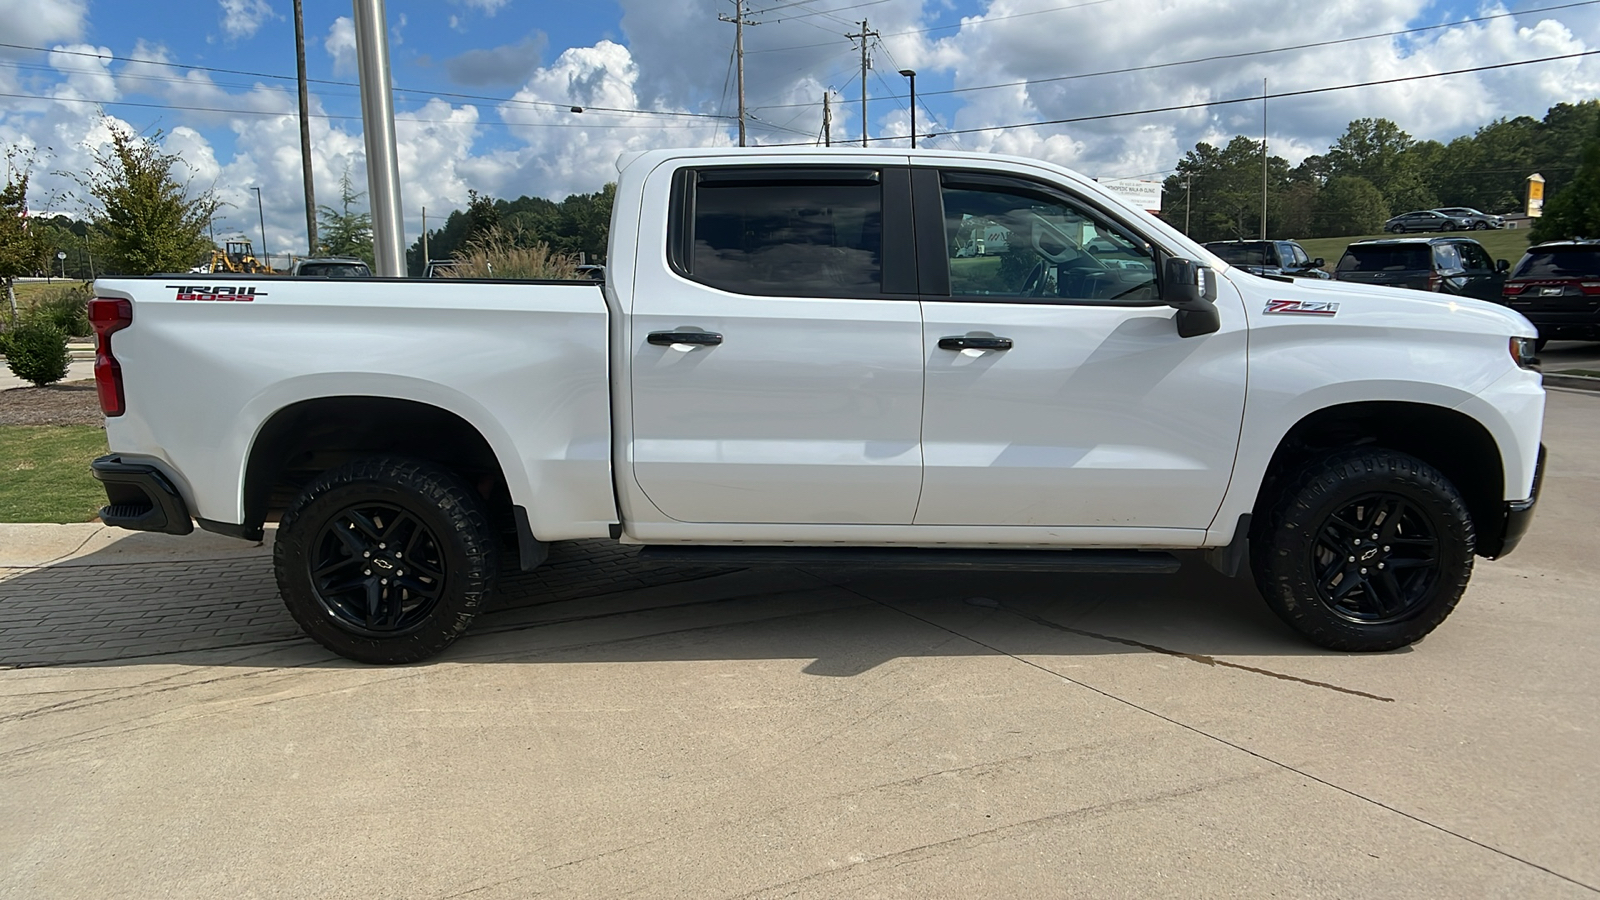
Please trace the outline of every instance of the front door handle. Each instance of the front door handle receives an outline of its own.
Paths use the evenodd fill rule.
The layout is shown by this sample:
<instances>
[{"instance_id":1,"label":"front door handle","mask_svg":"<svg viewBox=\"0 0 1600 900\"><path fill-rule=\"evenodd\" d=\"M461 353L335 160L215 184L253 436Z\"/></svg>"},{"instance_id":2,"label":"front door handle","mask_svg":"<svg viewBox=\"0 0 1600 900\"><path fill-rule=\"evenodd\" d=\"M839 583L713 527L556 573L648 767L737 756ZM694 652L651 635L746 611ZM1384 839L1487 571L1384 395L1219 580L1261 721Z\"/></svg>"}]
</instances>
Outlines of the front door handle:
<instances>
[{"instance_id":1,"label":"front door handle","mask_svg":"<svg viewBox=\"0 0 1600 900\"><path fill-rule=\"evenodd\" d=\"M669 346L677 344L708 346L720 345L724 339L720 333L692 331L671 331L669 332L652 332L648 334L647 341L650 345L663 346Z\"/></svg>"},{"instance_id":2,"label":"front door handle","mask_svg":"<svg viewBox=\"0 0 1600 900\"><path fill-rule=\"evenodd\" d=\"M967 349L990 350L997 350L1002 351L1011 349L1013 345L1012 339L1004 337L966 336L942 337L937 344L940 349L957 351Z\"/></svg>"}]
</instances>

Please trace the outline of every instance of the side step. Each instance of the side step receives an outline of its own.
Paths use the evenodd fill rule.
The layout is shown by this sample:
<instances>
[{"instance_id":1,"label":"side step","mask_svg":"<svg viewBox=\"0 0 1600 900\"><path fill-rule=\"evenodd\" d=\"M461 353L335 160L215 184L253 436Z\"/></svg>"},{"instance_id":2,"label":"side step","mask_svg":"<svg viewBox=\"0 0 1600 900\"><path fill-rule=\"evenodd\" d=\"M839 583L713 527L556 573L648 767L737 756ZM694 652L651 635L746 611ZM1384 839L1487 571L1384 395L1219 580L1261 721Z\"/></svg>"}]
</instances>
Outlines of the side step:
<instances>
[{"instance_id":1,"label":"side step","mask_svg":"<svg viewBox=\"0 0 1600 900\"><path fill-rule=\"evenodd\" d=\"M643 548L638 559L652 563L726 566L812 566L846 568L888 568L910 570L1103 573L1170 574L1179 571L1180 561L1168 553L1126 550L950 549L911 547L747 546L654 545Z\"/></svg>"}]
</instances>

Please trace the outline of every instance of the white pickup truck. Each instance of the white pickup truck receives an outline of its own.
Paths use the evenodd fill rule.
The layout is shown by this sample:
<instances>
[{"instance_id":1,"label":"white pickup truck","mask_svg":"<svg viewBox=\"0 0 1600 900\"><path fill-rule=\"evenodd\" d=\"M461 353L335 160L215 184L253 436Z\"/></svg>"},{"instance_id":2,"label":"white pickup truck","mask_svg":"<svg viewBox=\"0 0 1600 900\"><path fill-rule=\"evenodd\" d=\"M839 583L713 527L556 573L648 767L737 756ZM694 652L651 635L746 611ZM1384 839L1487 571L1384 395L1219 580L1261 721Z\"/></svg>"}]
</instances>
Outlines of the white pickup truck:
<instances>
[{"instance_id":1,"label":"white pickup truck","mask_svg":"<svg viewBox=\"0 0 1600 900\"><path fill-rule=\"evenodd\" d=\"M255 541L276 520L275 572L288 609L311 637L343 656L374 663L408 662L434 655L463 633L492 590L502 555L526 569L540 565L548 542L608 536L666 558L811 564L1090 571L1171 571L1177 550L1196 550L1229 575L1248 567L1271 608L1314 643L1343 650L1395 649L1425 636L1453 610L1478 556L1508 554L1527 529L1539 485L1544 397L1529 322L1504 308L1462 298L1248 275L1083 177L1041 161L913 150L658 150L622 158L604 283L180 276L100 279L90 313L98 335L96 374L112 453L93 464L110 498L100 517L110 525L180 534L200 528ZM999 227L1011 235L1002 253L964 254L957 236Z\"/></svg>"}]
</instances>

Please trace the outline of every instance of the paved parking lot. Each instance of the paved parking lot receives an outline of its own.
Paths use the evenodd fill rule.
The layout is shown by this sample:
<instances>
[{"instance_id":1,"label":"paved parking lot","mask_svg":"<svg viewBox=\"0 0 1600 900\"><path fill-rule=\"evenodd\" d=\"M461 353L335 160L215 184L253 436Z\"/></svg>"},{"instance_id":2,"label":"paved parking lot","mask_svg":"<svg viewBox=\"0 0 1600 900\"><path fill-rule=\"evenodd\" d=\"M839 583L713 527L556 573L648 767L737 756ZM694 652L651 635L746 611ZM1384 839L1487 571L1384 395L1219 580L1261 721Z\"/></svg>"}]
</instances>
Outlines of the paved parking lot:
<instances>
[{"instance_id":1,"label":"paved parking lot","mask_svg":"<svg viewBox=\"0 0 1600 900\"><path fill-rule=\"evenodd\" d=\"M0 762L0 897L563 897L1590 896L1600 891L1600 709L1594 540L1600 520L1600 395L1552 391L1546 435L1552 453L1545 497L1527 544L1507 560L1481 563L1459 611L1434 635L1407 651L1356 657L1309 648L1272 618L1248 583L1221 578L1191 558L1177 576L931 575L786 569L751 571L648 567L603 542L566 546L548 569L512 580L494 611L440 661L403 668L347 664L299 637L275 598L265 547L173 559L171 540L136 535L43 567L0 569Z\"/></svg>"}]
</instances>

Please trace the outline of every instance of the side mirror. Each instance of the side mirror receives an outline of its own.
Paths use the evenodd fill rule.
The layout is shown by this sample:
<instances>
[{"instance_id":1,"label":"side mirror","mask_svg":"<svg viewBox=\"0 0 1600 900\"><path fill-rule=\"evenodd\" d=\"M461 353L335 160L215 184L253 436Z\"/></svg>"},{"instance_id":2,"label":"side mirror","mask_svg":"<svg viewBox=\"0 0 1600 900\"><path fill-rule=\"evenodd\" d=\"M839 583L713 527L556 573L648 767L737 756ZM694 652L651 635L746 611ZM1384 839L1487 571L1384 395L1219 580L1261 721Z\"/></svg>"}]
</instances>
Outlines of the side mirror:
<instances>
[{"instance_id":1,"label":"side mirror","mask_svg":"<svg viewBox=\"0 0 1600 900\"><path fill-rule=\"evenodd\" d=\"M1509 261L1505 259L1500 259L1496 261L1496 271L1501 273L1509 271L1510 267Z\"/></svg>"},{"instance_id":2,"label":"side mirror","mask_svg":"<svg viewBox=\"0 0 1600 900\"><path fill-rule=\"evenodd\" d=\"M1217 332L1220 328L1220 314L1215 305L1218 294L1216 273L1212 268L1188 259L1171 257L1164 260L1160 290L1161 301L1178 310L1175 319L1180 337L1187 338Z\"/></svg>"},{"instance_id":3,"label":"side mirror","mask_svg":"<svg viewBox=\"0 0 1600 900\"><path fill-rule=\"evenodd\" d=\"M1311 267L1320 269L1325 267L1325 260L1319 257L1311 260Z\"/></svg>"}]
</instances>

